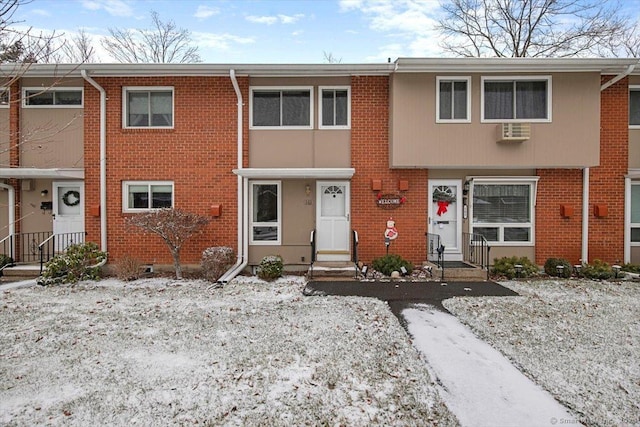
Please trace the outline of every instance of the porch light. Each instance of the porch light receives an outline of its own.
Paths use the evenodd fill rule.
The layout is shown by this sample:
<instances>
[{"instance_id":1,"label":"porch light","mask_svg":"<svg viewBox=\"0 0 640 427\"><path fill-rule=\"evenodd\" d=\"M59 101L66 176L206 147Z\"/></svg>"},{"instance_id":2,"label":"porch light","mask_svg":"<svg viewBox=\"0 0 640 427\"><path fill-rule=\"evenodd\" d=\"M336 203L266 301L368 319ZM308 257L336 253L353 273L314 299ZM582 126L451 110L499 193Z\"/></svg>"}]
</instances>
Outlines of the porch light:
<instances>
[{"instance_id":1,"label":"porch light","mask_svg":"<svg viewBox=\"0 0 640 427\"><path fill-rule=\"evenodd\" d=\"M470 182L467 180L466 180L463 185L463 195L467 195L469 193L470 187Z\"/></svg>"},{"instance_id":2,"label":"porch light","mask_svg":"<svg viewBox=\"0 0 640 427\"><path fill-rule=\"evenodd\" d=\"M48 191L47 189L43 189L40 194L41 194L41 197L46 197L48 195Z\"/></svg>"},{"instance_id":3,"label":"porch light","mask_svg":"<svg viewBox=\"0 0 640 427\"><path fill-rule=\"evenodd\" d=\"M311 193L311 188L309 184L306 184L305 189L305 193L308 197Z\"/></svg>"}]
</instances>

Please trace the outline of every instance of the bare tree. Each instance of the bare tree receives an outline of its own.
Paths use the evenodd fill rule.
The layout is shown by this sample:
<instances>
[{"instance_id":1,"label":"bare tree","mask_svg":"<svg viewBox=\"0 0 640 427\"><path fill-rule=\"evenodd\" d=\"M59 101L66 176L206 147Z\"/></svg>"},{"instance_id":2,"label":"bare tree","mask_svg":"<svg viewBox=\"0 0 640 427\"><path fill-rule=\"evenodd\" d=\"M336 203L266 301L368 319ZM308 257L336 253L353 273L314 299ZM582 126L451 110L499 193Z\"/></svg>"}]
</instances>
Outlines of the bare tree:
<instances>
[{"instance_id":1,"label":"bare tree","mask_svg":"<svg viewBox=\"0 0 640 427\"><path fill-rule=\"evenodd\" d=\"M74 36L62 43L61 47L57 53L53 58L55 63L91 63L98 62L98 60L94 46L93 46L89 35L86 30L81 28Z\"/></svg>"},{"instance_id":2,"label":"bare tree","mask_svg":"<svg viewBox=\"0 0 640 427\"><path fill-rule=\"evenodd\" d=\"M182 279L182 269L180 259L180 254L182 246L188 238L200 231L210 222L209 218L186 212L176 209L161 209L150 212L136 215L127 219L128 224L139 227L146 231L160 236L167 245L173 258L176 276L177 279Z\"/></svg>"},{"instance_id":3,"label":"bare tree","mask_svg":"<svg viewBox=\"0 0 640 427\"><path fill-rule=\"evenodd\" d=\"M324 62L330 64L335 64L340 63L342 62L342 58L336 58L331 52L323 51Z\"/></svg>"},{"instance_id":4,"label":"bare tree","mask_svg":"<svg viewBox=\"0 0 640 427\"><path fill-rule=\"evenodd\" d=\"M439 29L446 37L443 47L446 51L465 57L563 57L599 54L606 50L609 55L615 55L621 44L620 35L629 29L629 19L621 14L619 5L599 0L451 0L441 4L444 14L439 23Z\"/></svg>"},{"instance_id":5,"label":"bare tree","mask_svg":"<svg viewBox=\"0 0 640 427\"><path fill-rule=\"evenodd\" d=\"M178 28L172 19L166 22L161 20L157 12L151 10L152 29L138 29L134 30L114 28L109 28L110 37L103 38L101 42L105 50L117 61L123 63L187 63L202 62L198 52L198 47L192 44L190 31L183 28Z\"/></svg>"}]
</instances>

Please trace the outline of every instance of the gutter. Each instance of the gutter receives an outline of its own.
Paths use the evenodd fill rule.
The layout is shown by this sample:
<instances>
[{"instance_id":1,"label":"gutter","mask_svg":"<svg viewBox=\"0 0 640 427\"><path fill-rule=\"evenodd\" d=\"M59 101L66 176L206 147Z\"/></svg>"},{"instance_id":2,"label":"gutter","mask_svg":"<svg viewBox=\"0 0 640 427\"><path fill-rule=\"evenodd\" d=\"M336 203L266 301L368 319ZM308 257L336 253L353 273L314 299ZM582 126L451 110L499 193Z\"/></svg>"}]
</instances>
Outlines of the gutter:
<instances>
[{"instance_id":1,"label":"gutter","mask_svg":"<svg viewBox=\"0 0 640 427\"><path fill-rule=\"evenodd\" d=\"M248 180L238 175L237 178L237 243L238 251L236 263L229 269L218 279L218 283L225 284L237 276L248 264L248 235L246 231L246 224L248 224L248 204L244 200ZM234 69L230 69L229 74L237 99L237 169L243 169L243 100L241 92L239 88Z\"/></svg>"},{"instance_id":2,"label":"gutter","mask_svg":"<svg viewBox=\"0 0 640 427\"><path fill-rule=\"evenodd\" d=\"M107 253L107 223L106 200L106 93L105 89L96 82L92 78L88 76L86 69L81 69L81 74L83 78L100 92L100 216L101 242L100 247L103 252ZM106 257L98 266L106 265L107 257Z\"/></svg>"},{"instance_id":3,"label":"gutter","mask_svg":"<svg viewBox=\"0 0 640 427\"><path fill-rule=\"evenodd\" d=\"M617 75L613 78L602 85L601 86L600 91L603 91L627 76L633 72L637 64L636 62L636 64L632 64L628 66L627 70Z\"/></svg>"}]
</instances>

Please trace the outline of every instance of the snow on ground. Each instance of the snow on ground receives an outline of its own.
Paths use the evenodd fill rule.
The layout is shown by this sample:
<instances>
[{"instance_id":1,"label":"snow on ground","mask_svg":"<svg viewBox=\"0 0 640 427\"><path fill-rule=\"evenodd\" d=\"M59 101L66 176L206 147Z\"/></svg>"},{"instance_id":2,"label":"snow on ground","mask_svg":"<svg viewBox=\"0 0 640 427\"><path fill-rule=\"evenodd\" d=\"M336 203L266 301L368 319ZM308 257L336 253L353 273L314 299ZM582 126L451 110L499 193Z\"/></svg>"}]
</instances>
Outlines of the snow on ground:
<instances>
[{"instance_id":1,"label":"snow on ground","mask_svg":"<svg viewBox=\"0 0 640 427\"><path fill-rule=\"evenodd\" d=\"M447 405L457 416L462 426L476 426L531 427L552 426L558 423L564 424L577 419L547 392L527 378L498 351L474 335L469 328L462 324L452 315L425 304L419 304L402 311L402 316L406 319L408 331L412 335L414 344L425 356L433 378L437 379L443 399Z\"/></svg>"},{"instance_id":2,"label":"snow on ground","mask_svg":"<svg viewBox=\"0 0 640 427\"><path fill-rule=\"evenodd\" d=\"M236 425L457 425L456 419L443 404L418 352L412 347L407 336L384 302L356 297L302 297L303 279L288 277L272 283L241 277L221 289L213 289L207 282L148 279L125 283L114 280L86 282L73 286L10 289L0 293L0 425L10 425Z\"/></svg>"},{"instance_id":3,"label":"snow on ground","mask_svg":"<svg viewBox=\"0 0 640 427\"><path fill-rule=\"evenodd\" d=\"M640 284L632 282L596 282L583 280L549 281L513 281L502 283L522 295L517 297L455 298L444 302L445 307L473 329L476 334L506 355L522 371L549 392L578 416L579 421L590 426L640 426Z\"/></svg>"}]
</instances>

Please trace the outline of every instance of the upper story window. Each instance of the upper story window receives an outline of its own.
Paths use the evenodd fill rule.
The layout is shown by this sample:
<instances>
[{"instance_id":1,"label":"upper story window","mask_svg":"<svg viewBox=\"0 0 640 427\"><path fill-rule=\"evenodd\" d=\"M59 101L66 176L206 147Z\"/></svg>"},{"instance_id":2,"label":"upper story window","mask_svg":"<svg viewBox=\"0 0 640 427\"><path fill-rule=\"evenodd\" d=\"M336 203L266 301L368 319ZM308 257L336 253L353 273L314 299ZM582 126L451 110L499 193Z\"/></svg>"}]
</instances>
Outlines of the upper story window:
<instances>
[{"instance_id":1,"label":"upper story window","mask_svg":"<svg viewBox=\"0 0 640 427\"><path fill-rule=\"evenodd\" d=\"M436 122L470 122L471 96L471 77L436 77Z\"/></svg>"},{"instance_id":2,"label":"upper story window","mask_svg":"<svg viewBox=\"0 0 640 427\"><path fill-rule=\"evenodd\" d=\"M123 184L123 212L136 212L147 211L155 209L170 208L174 207L174 184L170 181L125 181Z\"/></svg>"},{"instance_id":3,"label":"upper story window","mask_svg":"<svg viewBox=\"0 0 640 427\"><path fill-rule=\"evenodd\" d=\"M640 86L630 86L629 99L629 124L631 128L635 128L640 129Z\"/></svg>"},{"instance_id":4,"label":"upper story window","mask_svg":"<svg viewBox=\"0 0 640 427\"><path fill-rule=\"evenodd\" d=\"M319 120L320 124L319 128L324 129L346 129L350 128L350 87L327 87L319 86L320 97L319 104Z\"/></svg>"},{"instance_id":5,"label":"upper story window","mask_svg":"<svg viewBox=\"0 0 640 427\"><path fill-rule=\"evenodd\" d=\"M0 108L8 108L10 104L10 92L8 87L0 87Z\"/></svg>"},{"instance_id":6,"label":"upper story window","mask_svg":"<svg viewBox=\"0 0 640 427\"><path fill-rule=\"evenodd\" d=\"M82 107L83 103L83 88L67 87L60 87L48 89L38 88L23 88L23 107L41 107L70 108L75 108Z\"/></svg>"},{"instance_id":7,"label":"upper story window","mask_svg":"<svg viewBox=\"0 0 640 427\"><path fill-rule=\"evenodd\" d=\"M172 128L174 123L173 118L174 100L174 91L173 87L123 87L123 127L128 128Z\"/></svg>"},{"instance_id":8,"label":"upper story window","mask_svg":"<svg viewBox=\"0 0 640 427\"><path fill-rule=\"evenodd\" d=\"M272 128L309 129L313 127L312 116L313 91L311 87L286 87L282 88L268 87L251 87L250 106L250 122L252 128L258 128L267 129Z\"/></svg>"},{"instance_id":9,"label":"upper story window","mask_svg":"<svg viewBox=\"0 0 640 427\"><path fill-rule=\"evenodd\" d=\"M510 121L517 122L551 122L551 76L545 76L519 77L482 77L482 120L488 122L506 122Z\"/></svg>"}]
</instances>

